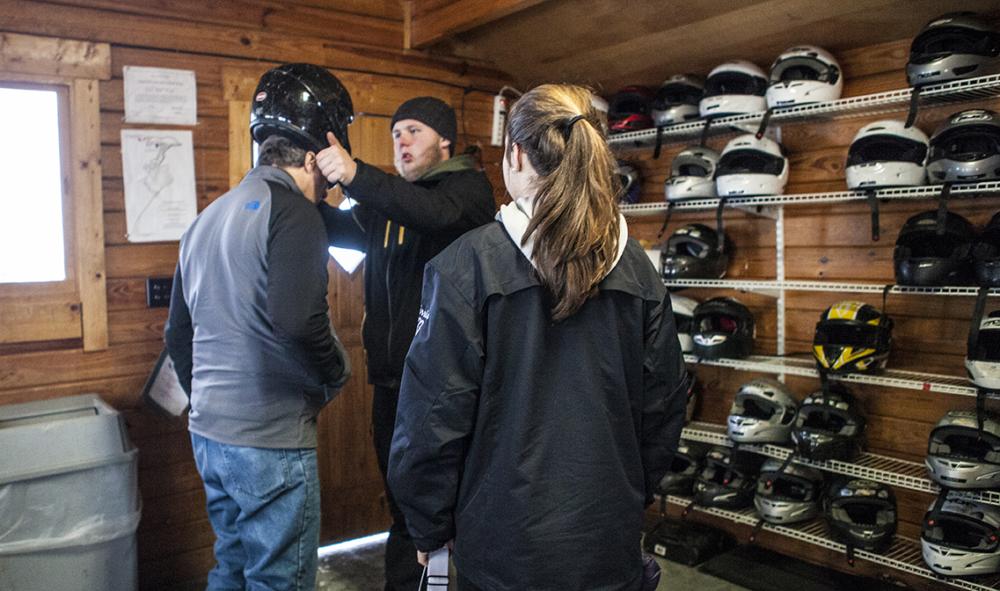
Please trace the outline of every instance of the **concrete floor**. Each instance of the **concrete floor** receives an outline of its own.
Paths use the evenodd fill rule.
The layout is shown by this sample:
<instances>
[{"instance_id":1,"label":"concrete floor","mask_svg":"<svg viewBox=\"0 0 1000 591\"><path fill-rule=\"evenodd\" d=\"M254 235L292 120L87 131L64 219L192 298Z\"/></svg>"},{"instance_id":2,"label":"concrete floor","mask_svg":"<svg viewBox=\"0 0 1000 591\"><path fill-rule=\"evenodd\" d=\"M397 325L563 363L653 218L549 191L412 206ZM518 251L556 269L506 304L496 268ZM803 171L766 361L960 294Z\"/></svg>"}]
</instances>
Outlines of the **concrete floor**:
<instances>
[{"instance_id":1,"label":"concrete floor","mask_svg":"<svg viewBox=\"0 0 1000 591\"><path fill-rule=\"evenodd\" d=\"M383 587L383 542L380 541L343 552L327 555L321 558L317 580L317 591L381 591ZM658 590L741 591L746 589L723 580L700 572L692 568L657 558L663 570Z\"/></svg>"}]
</instances>

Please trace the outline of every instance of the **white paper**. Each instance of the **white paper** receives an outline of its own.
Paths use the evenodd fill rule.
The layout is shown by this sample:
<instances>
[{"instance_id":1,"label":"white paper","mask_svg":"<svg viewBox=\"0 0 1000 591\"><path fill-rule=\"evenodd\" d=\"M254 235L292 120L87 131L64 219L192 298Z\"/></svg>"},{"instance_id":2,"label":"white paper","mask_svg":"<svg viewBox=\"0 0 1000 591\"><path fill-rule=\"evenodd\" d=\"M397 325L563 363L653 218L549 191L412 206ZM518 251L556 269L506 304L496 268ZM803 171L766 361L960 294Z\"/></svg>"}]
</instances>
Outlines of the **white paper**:
<instances>
[{"instance_id":1,"label":"white paper","mask_svg":"<svg viewBox=\"0 0 1000 591\"><path fill-rule=\"evenodd\" d=\"M121 130L121 142L127 233L128 242L177 241L197 215L197 204L192 137L191 131L139 130Z\"/></svg>"},{"instance_id":2,"label":"white paper","mask_svg":"<svg viewBox=\"0 0 1000 591\"><path fill-rule=\"evenodd\" d=\"M189 403L188 398L180 384L172 360L164 350L160 356L153 370L148 378L143 391L143 398L164 412L174 416L179 416L187 410Z\"/></svg>"},{"instance_id":3,"label":"white paper","mask_svg":"<svg viewBox=\"0 0 1000 591\"><path fill-rule=\"evenodd\" d=\"M195 125L197 117L196 80L194 71L173 69L126 66L123 68L124 90L125 121L129 123L151 123L181 125Z\"/></svg>"}]
</instances>

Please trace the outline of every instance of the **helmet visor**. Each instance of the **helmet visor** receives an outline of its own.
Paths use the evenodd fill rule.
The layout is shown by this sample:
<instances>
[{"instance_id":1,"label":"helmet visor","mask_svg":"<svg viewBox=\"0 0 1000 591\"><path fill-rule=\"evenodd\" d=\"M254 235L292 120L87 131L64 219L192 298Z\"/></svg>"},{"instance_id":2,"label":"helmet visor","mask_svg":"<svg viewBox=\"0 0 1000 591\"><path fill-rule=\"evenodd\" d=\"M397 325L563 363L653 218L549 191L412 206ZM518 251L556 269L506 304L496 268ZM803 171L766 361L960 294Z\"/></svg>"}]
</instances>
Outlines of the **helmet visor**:
<instances>
[{"instance_id":1,"label":"helmet visor","mask_svg":"<svg viewBox=\"0 0 1000 591\"><path fill-rule=\"evenodd\" d=\"M819 323L815 333L814 344L824 346L842 346L876 348L879 343L880 330L879 326L853 321L828 321Z\"/></svg>"},{"instance_id":2,"label":"helmet visor","mask_svg":"<svg viewBox=\"0 0 1000 591\"><path fill-rule=\"evenodd\" d=\"M835 84L839 77L839 70L835 67L827 65L814 58L803 56L795 56L776 62L772 67L770 76L772 83L781 82L807 80L824 82Z\"/></svg>"},{"instance_id":3,"label":"helmet visor","mask_svg":"<svg viewBox=\"0 0 1000 591\"><path fill-rule=\"evenodd\" d=\"M785 499L793 501L813 501L816 497L816 488L813 483L803 478L787 474L776 475L772 474L763 476L758 480L757 494L777 499Z\"/></svg>"},{"instance_id":4,"label":"helmet visor","mask_svg":"<svg viewBox=\"0 0 1000 591\"><path fill-rule=\"evenodd\" d=\"M709 170L704 166L695 162L687 162L676 167L675 176L688 176L705 177L709 176Z\"/></svg>"},{"instance_id":5,"label":"helmet visor","mask_svg":"<svg viewBox=\"0 0 1000 591\"><path fill-rule=\"evenodd\" d=\"M996 531L983 522L962 515L946 514L932 514L932 518L925 522L922 532L922 537L929 542L936 543L963 550L979 552L995 552L1000 545Z\"/></svg>"},{"instance_id":6,"label":"helmet visor","mask_svg":"<svg viewBox=\"0 0 1000 591\"><path fill-rule=\"evenodd\" d=\"M970 358L977 361L1000 362L1000 330L994 329L980 329L975 347Z\"/></svg>"},{"instance_id":7,"label":"helmet visor","mask_svg":"<svg viewBox=\"0 0 1000 591\"><path fill-rule=\"evenodd\" d=\"M685 84L669 84L663 86L658 90L653 103L653 108L658 109L665 109L673 106L682 105L690 105L697 106L702 96L702 90Z\"/></svg>"},{"instance_id":8,"label":"helmet visor","mask_svg":"<svg viewBox=\"0 0 1000 591\"><path fill-rule=\"evenodd\" d=\"M834 503L830 510L836 520L862 526L880 526L892 524L896 519L896 512L887 502L871 499L855 499L849 502Z\"/></svg>"},{"instance_id":9,"label":"helmet visor","mask_svg":"<svg viewBox=\"0 0 1000 591\"><path fill-rule=\"evenodd\" d=\"M807 407L800 410L798 418L798 427L807 430L832 434L849 436L854 434L856 430L856 422L852 416L839 409L815 407Z\"/></svg>"},{"instance_id":10,"label":"helmet visor","mask_svg":"<svg viewBox=\"0 0 1000 591\"><path fill-rule=\"evenodd\" d=\"M982 462L986 462L1000 465L1000 438L991 433L980 433L977 429L955 426L944 426L935 429L932 433L929 441L928 450L929 455Z\"/></svg>"},{"instance_id":11,"label":"helmet visor","mask_svg":"<svg viewBox=\"0 0 1000 591\"><path fill-rule=\"evenodd\" d=\"M778 410L778 405L774 403L754 397L739 397L738 402L742 407L741 415L762 420L768 420L775 415Z\"/></svg>"},{"instance_id":12,"label":"helmet visor","mask_svg":"<svg viewBox=\"0 0 1000 591\"><path fill-rule=\"evenodd\" d=\"M615 99L608 112L610 118L621 118L635 114L648 114L649 110L649 105L647 99L637 94L626 94Z\"/></svg>"},{"instance_id":13,"label":"helmet visor","mask_svg":"<svg viewBox=\"0 0 1000 591\"><path fill-rule=\"evenodd\" d=\"M976 162L1000 154L1000 127L989 125L970 125L948 130L935 137L931 144L929 160L948 159L963 162Z\"/></svg>"},{"instance_id":14,"label":"helmet visor","mask_svg":"<svg viewBox=\"0 0 1000 591\"><path fill-rule=\"evenodd\" d=\"M695 319L695 323L697 332L706 333L718 332L732 334L737 332L739 325L739 321L736 317L725 314L712 314L699 317Z\"/></svg>"},{"instance_id":15,"label":"helmet visor","mask_svg":"<svg viewBox=\"0 0 1000 591\"><path fill-rule=\"evenodd\" d=\"M763 78L740 72L727 71L711 75L706 82L705 97L711 97L725 95L751 95L764 96L768 82Z\"/></svg>"},{"instance_id":16,"label":"helmet visor","mask_svg":"<svg viewBox=\"0 0 1000 591\"><path fill-rule=\"evenodd\" d=\"M737 174L765 174L777 176L782 173L785 162L784 158L753 149L738 149L724 155L719 162L717 176Z\"/></svg>"},{"instance_id":17,"label":"helmet visor","mask_svg":"<svg viewBox=\"0 0 1000 591\"><path fill-rule=\"evenodd\" d=\"M675 241L669 245L668 252L675 255L688 256L698 258L706 258L712 249L708 244L702 241L692 239L682 238Z\"/></svg>"},{"instance_id":18,"label":"helmet visor","mask_svg":"<svg viewBox=\"0 0 1000 591\"><path fill-rule=\"evenodd\" d=\"M898 136L884 135L873 135L859 139L850 146L847 162L847 167L875 162L910 162L922 166L927 156L927 144Z\"/></svg>"},{"instance_id":19,"label":"helmet visor","mask_svg":"<svg viewBox=\"0 0 1000 591\"><path fill-rule=\"evenodd\" d=\"M1000 51L999 36L995 32L985 31L977 31L969 28L944 26L926 31L915 38L911 46L910 62L914 64L925 64L935 60L957 54L969 54L985 56L997 56Z\"/></svg>"}]
</instances>

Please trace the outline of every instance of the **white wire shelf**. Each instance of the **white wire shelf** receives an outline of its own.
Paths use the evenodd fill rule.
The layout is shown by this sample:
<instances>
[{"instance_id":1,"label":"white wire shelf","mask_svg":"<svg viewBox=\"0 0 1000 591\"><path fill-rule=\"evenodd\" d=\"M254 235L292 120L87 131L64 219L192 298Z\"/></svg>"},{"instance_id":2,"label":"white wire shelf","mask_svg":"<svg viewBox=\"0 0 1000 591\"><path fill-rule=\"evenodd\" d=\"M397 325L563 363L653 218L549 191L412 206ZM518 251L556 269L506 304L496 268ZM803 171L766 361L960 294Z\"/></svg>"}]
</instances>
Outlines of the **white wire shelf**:
<instances>
[{"instance_id":1,"label":"white wire shelf","mask_svg":"<svg viewBox=\"0 0 1000 591\"><path fill-rule=\"evenodd\" d=\"M760 292L766 294L774 294L784 291L807 291L881 294L885 284L823 281L787 280L783 281L769 280L715 280L693 279L664 280L665 287L690 288L706 288L729 289L747 292ZM980 288L971 286L957 286L923 287L894 285L889 293L893 295L931 295L954 296L976 296ZM1000 296L1000 288L990 288L989 296Z\"/></svg>"},{"instance_id":2,"label":"white wire shelf","mask_svg":"<svg viewBox=\"0 0 1000 591\"><path fill-rule=\"evenodd\" d=\"M838 192L788 194L745 197L731 197L726 200L726 208L761 208L784 205L827 203L864 200L868 198L864 191L844 191ZM880 189L874 193L879 200L920 200L936 198L941 194L944 185L925 185L927 186ZM990 181L978 183L956 184L951 188L950 197L963 197L1000 192L1000 181ZM666 212L670 204L665 202L629 204L620 205L620 212L631 217L653 215ZM717 208L720 201L717 197L676 202L673 206L673 211L713 210Z\"/></svg>"},{"instance_id":3,"label":"white wire shelf","mask_svg":"<svg viewBox=\"0 0 1000 591\"><path fill-rule=\"evenodd\" d=\"M956 395L976 396L976 389L969 385L969 381L964 377L950 376L920 372L888 369L876 374L829 374L830 379L853 383L859 383L887 387L917 390ZM813 359L754 355L743 359L731 359L727 358L711 360L700 359L687 353L684 357L688 363L732 368L736 370L763 373L792 375L804 377L819 377Z\"/></svg>"},{"instance_id":4,"label":"white wire shelf","mask_svg":"<svg viewBox=\"0 0 1000 591\"><path fill-rule=\"evenodd\" d=\"M1000 575L986 575L964 578L950 578L937 575L923 562L920 542L897 535L889 549L883 554L856 549L854 557L879 565L884 566L941 583L956 588L971 591L995 591L1000 588ZM764 523L764 530L841 553L846 554L845 545L832 539L825 523L821 518L804 524L783 526ZM748 526L755 526L759 519L753 508L739 511L695 506L694 510ZM686 508L692 500L672 495L666 498L669 503Z\"/></svg>"},{"instance_id":5,"label":"white wire shelf","mask_svg":"<svg viewBox=\"0 0 1000 591\"><path fill-rule=\"evenodd\" d=\"M797 456L793 461L797 464L811 466L821 470L847 476L863 478L884 483L893 486L937 495L941 490L936 483L926 477L927 472L924 464L872 453L862 453L853 463L834 460L822 461L813 461ZM682 435L684 439L716 445L733 446L733 442L727 436L725 426L709 423L693 422L683 429ZM739 448L784 461L793 451L789 448L772 444L742 444ZM958 491L951 489L953 495L995 505L1000 505L1000 491Z\"/></svg>"},{"instance_id":6,"label":"white wire shelf","mask_svg":"<svg viewBox=\"0 0 1000 591\"><path fill-rule=\"evenodd\" d=\"M873 94L843 98L839 100L775 109L769 121L774 124L807 120L819 120L856 117L906 111L911 100L912 88L908 88ZM938 106L1000 96L1000 74L980 77L928 86L920 92L920 106ZM727 133L755 131L764 115L764 111L725 117L714 119L709 130L712 135ZM669 144L692 140L701 136L705 124L703 119L664 127L661 133L661 143ZM655 146L657 132L654 128L613 135L608 142L613 147L623 149L635 149Z\"/></svg>"}]
</instances>

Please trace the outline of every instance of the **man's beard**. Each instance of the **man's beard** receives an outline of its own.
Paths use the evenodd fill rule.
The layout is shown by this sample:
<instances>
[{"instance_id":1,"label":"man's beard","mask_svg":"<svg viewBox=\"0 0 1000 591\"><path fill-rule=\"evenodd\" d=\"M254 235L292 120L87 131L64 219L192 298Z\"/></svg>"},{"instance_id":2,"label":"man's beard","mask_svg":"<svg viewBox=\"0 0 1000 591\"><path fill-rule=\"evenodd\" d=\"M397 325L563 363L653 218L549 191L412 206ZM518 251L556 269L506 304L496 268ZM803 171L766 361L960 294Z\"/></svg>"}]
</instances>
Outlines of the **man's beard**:
<instances>
[{"instance_id":1,"label":"man's beard","mask_svg":"<svg viewBox=\"0 0 1000 591\"><path fill-rule=\"evenodd\" d=\"M404 172L401 161L396 161L395 166L399 174L407 181L412 182L418 179L429 170L438 164L443 160L439 150L431 149L427 151L428 157L427 162L421 165L414 167L411 163L408 169Z\"/></svg>"}]
</instances>

